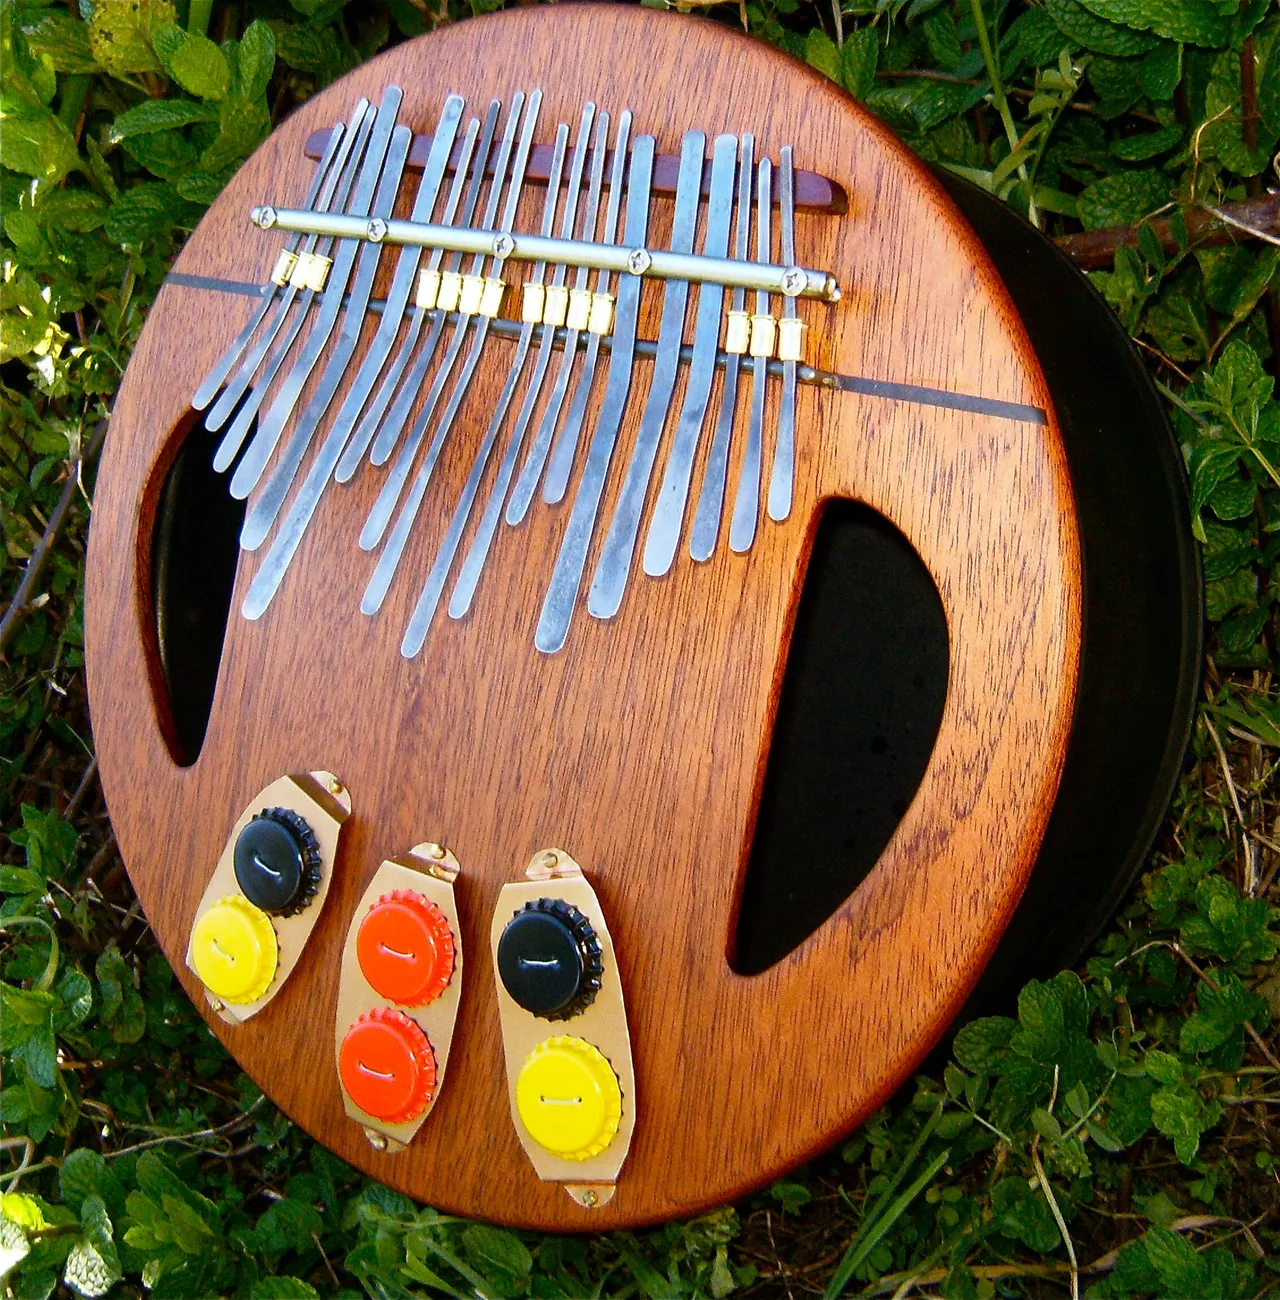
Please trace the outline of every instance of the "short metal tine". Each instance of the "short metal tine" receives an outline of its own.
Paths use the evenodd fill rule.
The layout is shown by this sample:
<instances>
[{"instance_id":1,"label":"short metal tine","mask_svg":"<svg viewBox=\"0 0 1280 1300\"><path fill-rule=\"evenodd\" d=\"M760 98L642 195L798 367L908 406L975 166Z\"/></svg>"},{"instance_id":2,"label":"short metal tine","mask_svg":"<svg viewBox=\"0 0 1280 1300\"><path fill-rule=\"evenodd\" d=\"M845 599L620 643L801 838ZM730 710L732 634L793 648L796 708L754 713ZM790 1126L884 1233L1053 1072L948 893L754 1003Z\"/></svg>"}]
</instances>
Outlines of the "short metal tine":
<instances>
[{"instance_id":1,"label":"short metal tine","mask_svg":"<svg viewBox=\"0 0 1280 1300\"><path fill-rule=\"evenodd\" d=\"M741 358L738 352L726 352L720 408L704 473L702 487L691 531L689 554L695 561L706 561L713 554L718 538L726 486L728 457L736 411ZM744 261L748 258L751 217L754 137L747 132L741 138L734 257ZM734 288L731 298L731 310L739 313L745 310L745 289Z\"/></svg>"},{"instance_id":2,"label":"short metal tine","mask_svg":"<svg viewBox=\"0 0 1280 1300\"><path fill-rule=\"evenodd\" d=\"M270 549L252 582L243 605L243 613L249 619L257 618L265 611L278 588L312 517L346 442L346 434L335 424L330 430L325 442L309 470L303 485ZM433 182L438 188L443 171L443 163Z\"/></svg>"},{"instance_id":3,"label":"short metal tine","mask_svg":"<svg viewBox=\"0 0 1280 1300\"><path fill-rule=\"evenodd\" d=\"M782 363L782 383L777 434L767 505L769 518L779 522L788 518L792 504L795 462L795 425L797 382L797 361L785 358ZM796 263L795 240L794 169L792 148L789 144L780 150L779 181L781 258L788 267ZM787 295L783 300L783 319L793 319L798 315L795 297Z\"/></svg>"},{"instance_id":4,"label":"short metal tine","mask_svg":"<svg viewBox=\"0 0 1280 1300\"><path fill-rule=\"evenodd\" d=\"M409 622L401 646L402 656L413 657L420 650L431 625L445 583L505 412L505 402L500 400L478 449L447 530ZM537 113L541 103L541 92L535 92L512 179L502 230L509 232L513 224L521 191ZM471 351L442 421L437 441L446 434L465 395L484 343L491 317L480 318ZM514 384L509 380L501 397L507 402ZM500 259L494 273L499 273L502 264Z\"/></svg>"},{"instance_id":5,"label":"short metal tine","mask_svg":"<svg viewBox=\"0 0 1280 1300\"><path fill-rule=\"evenodd\" d=\"M385 454L378 455L379 442L375 442L370 457L372 464L381 464L387 458L420 388L442 330L446 312L415 304L401 349L371 404L358 425L351 446L339 462L335 475L338 482L346 482L352 477L381 422L389 440ZM459 162L447 197L443 219L448 225L454 222L462 196L481 124L479 118L471 118L464 135ZM445 253L439 249L431 251L426 274L433 276L438 273ZM415 349L423 324L429 316L433 320L426 341L415 357ZM399 385L399 396L389 412L387 408ZM413 366L401 385L401 380L412 358ZM451 259L454 269L460 262L460 255Z\"/></svg>"},{"instance_id":6,"label":"short metal tine","mask_svg":"<svg viewBox=\"0 0 1280 1300\"><path fill-rule=\"evenodd\" d=\"M243 499L252 491L275 448L279 438L335 326L361 241L340 239L316 317L306 341L279 389L231 479L231 495ZM352 214L367 217L380 178L403 93L398 86L386 88L365 154L351 207Z\"/></svg>"},{"instance_id":7,"label":"short metal tine","mask_svg":"<svg viewBox=\"0 0 1280 1300\"><path fill-rule=\"evenodd\" d=\"M316 293L311 287L299 292L298 285L291 281L276 315L209 411L204 423L208 430L218 430L234 410L235 419L217 448L213 463L218 472L225 470L235 458L246 433L274 378L306 321ZM374 113L365 100L360 102L335 164L336 187L332 193L322 191L321 200L330 200L335 208L345 207L359 171L360 160L374 121ZM319 257L331 251L333 240L326 237L306 242L300 257L313 253ZM290 315L289 309L296 297L298 304L282 340L263 366L263 360ZM252 381L253 387L246 398L245 393Z\"/></svg>"},{"instance_id":8,"label":"short metal tine","mask_svg":"<svg viewBox=\"0 0 1280 1300\"><path fill-rule=\"evenodd\" d=\"M458 312L449 344L428 390L425 402L398 454L392 469L384 483L361 532L359 542L362 549L371 550L381 541L426 435L438 403L464 345L472 319L471 315ZM486 120L485 137L476 159L475 173L482 178L487 167L488 146L492 143L492 133ZM501 109L501 101L493 100L490 106L490 118L496 127L497 112ZM472 274L483 262L483 257L477 255L472 257ZM493 181L492 195L500 189L502 178L499 174ZM428 460L434 467L434 458L429 447ZM379 463L376 441L373 462ZM388 433L384 426L378 441ZM468 213L465 220L469 226L472 213Z\"/></svg>"},{"instance_id":9,"label":"short metal tine","mask_svg":"<svg viewBox=\"0 0 1280 1300\"><path fill-rule=\"evenodd\" d=\"M579 339L584 330L572 317L567 324L560 367L536 434L530 447L528 460L541 473L562 408L577 357ZM587 206L582 225L584 239L593 240L598 218L610 119L608 113L601 112L597 119L595 138L592 147L592 161ZM573 294L581 296L588 292L589 268L578 267L575 274Z\"/></svg>"},{"instance_id":10,"label":"short metal tine","mask_svg":"<svg viewBox=\"0 0 1280 1300\"><path fill-rule=\"evenodd\" d=\"M361 610L368 615L377 611L386 595L432 475L441 447L468 387L486 337L491 316L481 315L472 347L445 410L439 429L430 444L362 599ZM516 213L542 96L541 91L534 91L512 174L502 230L507 232ZM516 126L525 97L520 92L513 102L484 219L484 228L493 229ZM419 444L427 424L421 416L394 469L398 473L404 465L401 488L412 461L405 453ZM472 315L461 313L449 353L442 364L442 371L446 371L465 337ZM399 494L398 486L392 496L393 472L375 504L375 511L385 507L387 520ZM372 528L379 522L372 511L359 540L363 549L371 549L378 539L372 537ZM484 257L475 257L471 274L478 274L483 268ZM494 256L495 274L501 270L504 256ZM386 526L385 519L380 522L379 536Z\"/></svg>"},{"instance_id":11,"label":"short metal tine","mask_svg":"<svg viewBox=\"0 0 1280 1300\"><path fill-rule=\"evenodd\" d=\"M586 463L544 602L535 636L536 649L552 654L563 647L569 630L617 436L625 413L633 379L635 345L642 276L630 274L620 277L613 338L602 409L591 438ZM635 139L630 156L626 220L623 238L627 248L642 249L646 239L655 142L652 136L642 135Z\"/></svg>"},{"instance_id":12,"label":"short metal tine","mask_svg":"<svg viewBox=\"0 0 1280 1300\"><path fill-rule=\"evenodd\" d=\"M457 618L466 612L489 550L522 440L512 431L485 513L464 563L449 606L450 617ZM525 366L535 330L549 328L527 320L522 325L510 370L491 423L491 431L496 434L511 400ZM569 129L562 123L557 131L548 181L542 224L544 234L553 229ZM537 286L542 284L545 269L543 263L534 263L529 284Z\"/></svg>"},{"instance_id":13,"label":"short metal tine","mask_svg":"<svg viewBox=\"0 0 1280 1300\"><path fill-rule=\"evenodd\" d=\"M730 529L729 544L734 552L746 552L753 543L758 523L764 414L767 391L768 357L755 355L752 359L752 406L746 447ZM757 177L757 248L759 261L768 262L771 255L771 182L772 164L767 157L760 161ZM756 305L758 314L769 313L769 295L757 290Z\"/></svg>"},{"instance_id":14,"label":"short metal tine","mask_svg":"<svg viewBox=\"0 0 1280 1300\"><path fill-rule=\"evenodd\" d=\"M252 318L214 366L193 395L191 405L194 410L204 410L211 402L228 375L239 360L255 331L265 318L279 290L284 297L291 287L286 277L282 284L273 279L263 286L262 299ZM313 176L303 203L307 209L314 206L323 184L333 168L335 173L341 170L340 164L334 168L335 158L347 129L341 121L330 130L325 150ZM294 232L285 242L282 251L291 255L296 251L303 237Z\"/></svg>"},{"instance_id":15,"label":"short metal tine","mask_svg":"<svg viewBox=\"0 0 1280 1300\"><path fill-rule=\"evenodd\" d=\"M403 246L400 254L375 335L332 426L345 443L388 360L400 329L423 251L420 247ZM447 97L438 120L411 213L412 220L426 221L430 219L456 137L464 103L462 97L455 94ZM358 463L367 446L367 441L362 445L356 444L355 459Z\"/></svg>"},{"instance_id":16,"label":"short metal tine","mask_svg":"<svg viewBox=\"0 0 1280 1300\"><path fill-rule=\"evenodd\" d=\"M314 433L329 411L332 401L347 371L363 327L382 248L376 240L361 243L354 278L343 314L338 338L327 359L324 370L301 417L296 420L285 449L262 490L247 513L239 538L244 549L255 550L265 539L288 494ZM412 131L402 124L393 130L385 164L372 207L372 217L385 220L392 214L412 140Z\"/></svg>"},{"instance_id":17,"label":"short metal tine","mask_svg":"<svg viewBox=\"0 0 1280 1300\"><path fill-rule=\"evenodd\" d=\"M565 421L552 452L542 496L546 504L556 504L563 498L569 479L594 379L603 333L593 330L589 336L583 363ZM628 109L619 120L604 228L601 238L606 245L615 241L624 189L632 115ZM513 493L506 517L509 524L517 524L523 518L533 494L542 465L532 472L527 464ZM609 271L599 270L594 291L599 295L607 295L611 277Z\"/></svg>"},{"instance_id":18,"label":"short metal tine","mask_svg":"<svg viewBox=\"0 0 1280 1300\"><path fill-rule=\"evenodd\" d=\"M643 558L644 573L660 578L669 571L678 548L697 448L710 400L724 301L724 286L704 284L700 287L692 354L683 405L649 527ZM705 252L721 258L727 253L733 205L735 167L738 141L735 136L721 135L714 144Z\"/></svg>"},{"instance_id":19,"label":"short metal tine","mask_svg":"<svg viewBox=\"0 0 1280 1300\"><path fill-rule=\"evenodd\" d=\"M689 292L689 282L672 279L665 284L656 353L651 380L632 454L588 595L588 611L598 618L614 617L621 605L656 456L671 407L679 367ZM706 138L701 131L689 131L683 137L671 239L672 251L688 253L693 249L698 217ZM724 225L727 236L728 202L724 203ZM721 224L713 215L709 223Z\"/></svg>"}]
</instances>

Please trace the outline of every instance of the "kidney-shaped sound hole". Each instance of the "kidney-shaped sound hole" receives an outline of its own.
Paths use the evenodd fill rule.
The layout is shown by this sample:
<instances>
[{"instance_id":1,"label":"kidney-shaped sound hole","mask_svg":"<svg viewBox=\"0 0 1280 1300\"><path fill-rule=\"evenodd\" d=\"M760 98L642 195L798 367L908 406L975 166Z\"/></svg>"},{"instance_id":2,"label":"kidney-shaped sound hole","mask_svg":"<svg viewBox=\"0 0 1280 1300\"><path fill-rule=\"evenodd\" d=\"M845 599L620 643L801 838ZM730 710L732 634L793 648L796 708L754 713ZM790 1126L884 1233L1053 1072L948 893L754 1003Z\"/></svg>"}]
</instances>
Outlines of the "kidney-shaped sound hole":
<instances>
[{"instance_id":1,"label":"kidney-shaped sound hole","mask_svg":"<svg viewBox=\"0 0 1280 1300\"><path fill-rule=\"evenodd\" d=\"M877 511L849 501L832 501L821 517L806 573L784 677L753 842L743 887L731 962L739 974L759 974L796 948L845 902L873 867L920 785L940 726L948 680L948 634L942 602L929 572L907 539Z\"/></svg>"},{"instance_id":2,"label":"kidney-shaped sound hole","mask_svg":"<svg viewBox=\"0 0 1280 1300\"><path fill-rule=\"evenodd\" d=\"M197 423L181 445L165 479L159 499L151 547L152 601L157 649L173 730L168 739L174 760L185 767L198 757L209 721L236 572L240 532L247 504L230 496L227 477L213 470L212 457L220 437Z\"/></svg>"}]
</instances>

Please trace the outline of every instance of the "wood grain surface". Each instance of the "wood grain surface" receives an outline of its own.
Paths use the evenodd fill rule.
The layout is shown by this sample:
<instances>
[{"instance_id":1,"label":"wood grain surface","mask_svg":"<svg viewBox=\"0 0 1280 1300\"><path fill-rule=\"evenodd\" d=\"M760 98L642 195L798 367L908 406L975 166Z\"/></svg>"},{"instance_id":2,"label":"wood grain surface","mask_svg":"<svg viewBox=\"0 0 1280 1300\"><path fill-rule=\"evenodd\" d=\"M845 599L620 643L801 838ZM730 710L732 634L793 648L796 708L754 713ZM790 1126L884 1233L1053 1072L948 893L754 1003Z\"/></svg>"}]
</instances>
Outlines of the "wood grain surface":
<instances>
[{"instance_id":1,"label":"wood grain surface","mask_svg":"<svg viewBox=\"0 0 1280 1300\"><path fill-rule=\"evenodd\" d=\"M209 730L197 762L183 769L170 758L149 607L151 528L164 475L193 420L188 397L251 314L255 300L172 283L162 289L119 393L96 493L85 609L90 697L102 778L120 849L158 939L204 1015L209 1011L182 959L195 908L233 821L256 791L281 774L327 768L348 785L355 805L328 900L303 962L279 996L247 1025L211 1027L285 1113L355 1166L440 1208L516 1225L587 1231L664 1219L737 1197L818 1152L867 1117L909 1075L963 1001L1018 900L1053 801L1074 702L1081 598L1074 511L1057 426L800 386L795 510L783 525L763 520L753 549L695 565L683 549L666 579L633 574L620 615L607 623L586 616L585 590L564 651L545 657L532 638L581 464L560 507L535 504L522 526L500 530L469 617L454 623L440 613L418 658L402 659L398 644L509 364L510 344L490 342L382 612L368 619L357 608L373 562L355 542L385 473L365 465L347 487L330 487L273 605L256 624L237 613L258 557L242 553ZM253 204L300 205L312 169L304 142L394 81L406 90L401 120L430 134L446 92L465 94L468 113L539 85L545 94L539 144L591 99L677 154L683 130L754 132L759 156L793 143L797 165L832 178L849 196L848 215L801 214L796 227L799 261L837 273L846 295L834 308L806 302L811 362L839 373L1051 408L1027 337L977 240L907 147L826 79L780 53L709 21L630 7L577 5L518 10L470 20L386 52L306 103L252 156L205 217L175 264L180 273L262 283L282 240L249 224ZM911 540L935 579L949 621L950 677L944 717L922 785L875 868L844 907L791 956L754 978L734 974L727 955L800 581L823 500L855 497L882 512ZM636 1136L613 1201L591 1212L536 1177L512 1130L487 935L498 890L550 843L581 862L608 916L625 986L637 1077ZM396 1156L377 1153L343 1112L332 1048L341 946L355 905L381 861L427 839L447 844L461 862L458 898L469 961L447 1084L412 1147ZM650 367L641 363L600 518L607 522L630 451ZM655 338L659 288L647 287L641 336ZM651 245L664 238L670 204L658 200ZM731 494L746 427L743 403L731 466ZM516 225L537 228L533 195ZM384 252L379 295L396 259Z\"/></svg>"}]
</instances>

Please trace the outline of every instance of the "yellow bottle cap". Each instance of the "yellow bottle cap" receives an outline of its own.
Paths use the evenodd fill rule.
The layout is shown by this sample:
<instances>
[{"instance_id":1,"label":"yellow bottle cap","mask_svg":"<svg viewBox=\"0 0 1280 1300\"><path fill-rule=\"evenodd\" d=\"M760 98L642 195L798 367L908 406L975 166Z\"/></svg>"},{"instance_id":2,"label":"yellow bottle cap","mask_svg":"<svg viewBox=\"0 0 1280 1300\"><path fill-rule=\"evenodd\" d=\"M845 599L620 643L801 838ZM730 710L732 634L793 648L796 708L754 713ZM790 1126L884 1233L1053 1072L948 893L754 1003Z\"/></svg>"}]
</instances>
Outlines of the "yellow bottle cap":
<instances>
[{"instance_id":1,"label":"yellow bottle cap","mask_svg":"<svg viewBox=\"0 0 1280 1300\"><path fill-rule=\"evenodd\" d=\"M565 1160L585 1161L605 1150L618 1130L621 1117L621 1094L618 1080L607 1059L594 1046L575 1036L556 1036L543 1041L528 1056L516 1082L517 1111L527 1131L538 1144Z\"/></svg>"},{"instance_id":2,"label":"yellow bottle cap","mask_svg":"<svg viewBox=\"0 0 1280 1300\"><path fill-rule=\"evenodd\" d=\"M274 929L267 915L242 896L229 896L212 905L198 920L192 934L191 949L194 968L198 976L213 995L231 1004L240 1005L252 1002L266 992L276 972L278 961L278 947Z\"/></svg>"}]
</instances>

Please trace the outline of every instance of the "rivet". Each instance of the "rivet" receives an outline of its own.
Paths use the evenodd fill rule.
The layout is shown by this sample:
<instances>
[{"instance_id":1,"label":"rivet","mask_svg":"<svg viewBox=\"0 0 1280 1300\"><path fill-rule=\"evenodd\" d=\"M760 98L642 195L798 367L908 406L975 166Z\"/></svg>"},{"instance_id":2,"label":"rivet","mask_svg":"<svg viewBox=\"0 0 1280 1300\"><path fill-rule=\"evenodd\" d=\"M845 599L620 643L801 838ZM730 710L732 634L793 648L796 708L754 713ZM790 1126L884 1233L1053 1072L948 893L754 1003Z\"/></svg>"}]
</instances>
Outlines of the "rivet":
<instances>
[{"instance_id":1,"label":"rivet","mask_svg":"<svg viewBox=\"0 0 1280 1300\"><path fill-rule=\"evenodd\" d=\"M651 267L652 257L646 248L635 248L629 254L627 260L627 268L632 274L642 275Z\"/></svg>"},{"instance_id":2,"label":"rivet","mask_svg":"<svg viewBox=\"0 0 1280 1300\"><path fill-rule=\"evenodd\" d=\"M375 243L380 242L384 239L387 233L387 224L383 219L375 217L367 223L366 232L368 240Z\"/></svg>"},{"instance_id":3,"label":"rivet","mask_svg":"<svg viewBox=\"0 0 1280 1300\"><path fill-rule=\"evenodd\" d=\"M552 869L558 864L558 855L553 851L548 851L542 854L541 861L541 866L546 869Z\"/></svg>"}]
</instances>

